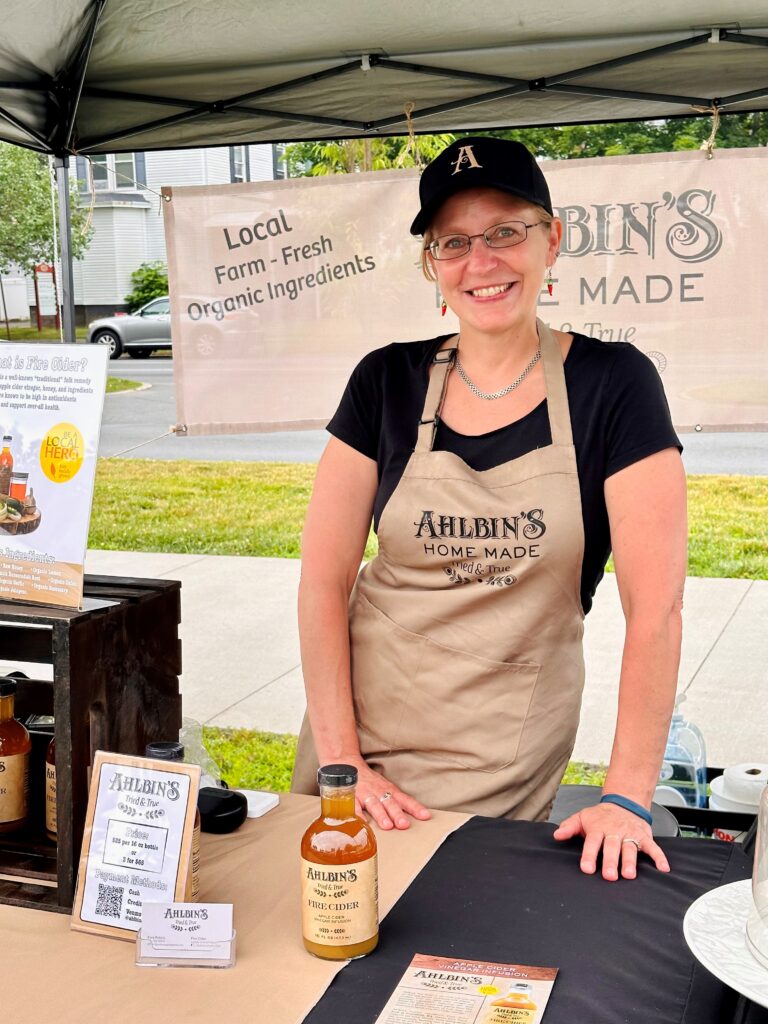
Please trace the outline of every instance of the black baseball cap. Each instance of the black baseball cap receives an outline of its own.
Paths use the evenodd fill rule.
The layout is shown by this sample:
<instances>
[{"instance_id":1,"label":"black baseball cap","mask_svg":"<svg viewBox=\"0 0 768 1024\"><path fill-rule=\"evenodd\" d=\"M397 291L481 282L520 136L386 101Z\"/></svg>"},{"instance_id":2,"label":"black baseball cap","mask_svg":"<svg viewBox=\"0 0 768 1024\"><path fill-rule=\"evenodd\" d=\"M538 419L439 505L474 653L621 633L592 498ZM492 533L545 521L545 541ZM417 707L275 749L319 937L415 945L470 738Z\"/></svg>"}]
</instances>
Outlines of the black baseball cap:
<instances>
[{"instance_id":1,"label":"black baseball cap","mask_svg":"<svg viewBox=\"0 0 768 1024\"><path fill-rule=\"evenodd\" d=\"M421 208L409 229L412 235L423 235L438 208L453 194L466 188L491 187L512 194L553 213L549 190L543 174L534 157L524 145L515 141L493 137L467 136L456 140L443 150L424 170L420 178L419 193Z\"/></svg>"}]
</instances>

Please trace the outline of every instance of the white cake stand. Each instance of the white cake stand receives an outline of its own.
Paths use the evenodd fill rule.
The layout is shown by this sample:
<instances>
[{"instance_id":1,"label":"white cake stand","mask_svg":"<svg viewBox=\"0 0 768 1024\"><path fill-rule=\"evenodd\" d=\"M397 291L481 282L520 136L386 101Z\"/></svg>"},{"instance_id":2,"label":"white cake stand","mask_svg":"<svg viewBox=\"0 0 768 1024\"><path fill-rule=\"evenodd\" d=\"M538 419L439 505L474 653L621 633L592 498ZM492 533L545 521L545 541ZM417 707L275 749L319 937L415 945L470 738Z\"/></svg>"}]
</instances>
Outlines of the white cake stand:
<instances>
[{"instance_id":1,"label":"white cake stand","mask_svg":"<svg viewBox=\"0 0 768 1024\"><path fill-rule=\"evenodd\" d=\"M685 939L691 951L706 969L727 985L760 1006L768 1008L768 971L753 956L746 943L746 924L752 904L751 880L744 880L721 886L702 895L688 909L683 924Z\"/></svg>"}]
</instances>

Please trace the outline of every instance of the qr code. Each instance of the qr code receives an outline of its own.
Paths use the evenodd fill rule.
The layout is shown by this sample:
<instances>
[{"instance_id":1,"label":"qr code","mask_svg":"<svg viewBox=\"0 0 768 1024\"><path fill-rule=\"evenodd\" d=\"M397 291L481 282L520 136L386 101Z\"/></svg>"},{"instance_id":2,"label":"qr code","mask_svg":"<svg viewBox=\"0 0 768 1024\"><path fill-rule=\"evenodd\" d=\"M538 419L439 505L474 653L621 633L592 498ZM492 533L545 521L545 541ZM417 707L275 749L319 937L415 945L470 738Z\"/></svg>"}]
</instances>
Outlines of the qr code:
<instances>
[{"instance_id":1,"label":"qr code","mask_svg":"<svg viewBox=\"0 0 768 1024\"><path fill-rule=\"evenodd\" d=\"M99 882L95 912L97 916L109 917L119 919L121 914L124 891L122 887L103 884Z\"/></svg>"}]
</instances>

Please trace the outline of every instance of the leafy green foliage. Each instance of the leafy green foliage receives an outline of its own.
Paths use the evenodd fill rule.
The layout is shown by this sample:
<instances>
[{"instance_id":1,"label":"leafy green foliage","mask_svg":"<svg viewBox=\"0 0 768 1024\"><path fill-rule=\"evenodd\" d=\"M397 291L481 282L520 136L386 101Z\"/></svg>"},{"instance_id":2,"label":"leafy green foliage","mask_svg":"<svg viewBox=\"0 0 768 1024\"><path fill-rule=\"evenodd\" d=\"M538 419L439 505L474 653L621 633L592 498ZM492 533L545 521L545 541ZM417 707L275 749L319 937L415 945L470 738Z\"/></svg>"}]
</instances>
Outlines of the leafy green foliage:
<instances>
[{"instance_id":1,"label":"leafy green foliage","mask_svg":"<svg viewBox=\"0 0 768 1024\"><path fill-rule=\"evenodd\" d=\"M5 143L0 143L0 273L7 273L13 263L31 274L35 265L41 262L54 263L57 255L54 250L53 212L51 202L51 181L47 159L41 154ZM77 198L73 193L71 197L72 249L75 258L81 258L87 249L91 234L87 209L79 207Z\"/></svg>"},{"instance_id":2,"label":"leafy green foliage","mask_svg":"<svg viewBox=\"0 0 768 1024\"><path fill-rule=\"evenodd\" d=\"M522 142L538 157L548 159L565 159L625 155L698 149L710 136L713 122L709 116L688 118L586 125L569 125L541 128L520 128L474 133L512 139ZM384 139L333 141L290 144L284 153L290 177L320 175L411 166L417 163L407 137L395 137ZM714 148L756 147L768 145L768 112L749 114L722 114ZM418 135L415 140L423 163L427 163L457 136L451 135Z\"/></svg>"},{"instance_id":3,"label":"leafy green foliage","mask_svg":"<svg viewBox=\"0 0 768 1024\"><path fill-rule=\"evenodd\" d=\"M412 167L427 163L455 138L454 134L418 135L412 141L409 137L371 138L346 140L296 143L286 146L284 156L290 177L326 175L330 174Z\"/></svg>"},{"instance_id":4,"label":"leafy green foliage","mask_svg":"<svg viewBox=\"0 0 768 1024\"><path fill-rule=\"evenodd\" d=\"M161 260L141 264L131 275L132 292L125 296L124 302L133 310L137 309L154 299L168 294L168 283L167 268Z\"/></svg>"}]
</instances>

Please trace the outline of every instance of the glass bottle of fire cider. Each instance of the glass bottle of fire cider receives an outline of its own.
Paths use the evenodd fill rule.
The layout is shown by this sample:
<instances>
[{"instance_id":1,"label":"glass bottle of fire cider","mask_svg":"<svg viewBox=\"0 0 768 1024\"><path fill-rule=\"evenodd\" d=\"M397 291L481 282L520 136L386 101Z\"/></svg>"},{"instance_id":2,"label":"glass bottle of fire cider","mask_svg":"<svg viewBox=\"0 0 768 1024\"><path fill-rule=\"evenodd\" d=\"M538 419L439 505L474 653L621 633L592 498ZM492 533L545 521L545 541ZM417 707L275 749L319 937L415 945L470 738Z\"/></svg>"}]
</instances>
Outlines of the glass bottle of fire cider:
<instances>
[{"instance_id":1,"label":"glass bottle of fire cider","mask_svg":"<svg viewBox=\"0 0 768 1024\"><path fill-rule=\"evenodd\" d=\"M354 766L335 764L321 767L317 773L321 799L321 814L305 832L301 842L301 870L302 928L304 945L309 952L322 959L337 960L357 958L371 952L378 944L378 901L377 846L373 831L366 822L355 814L355 789L358 771Z\"/></svg>"},{"instance_id":2,"label":"glass bottle of fire cider","mask_svg":"<svg viewBox=\"0 0 768 1024\"><path fill-rule=\"evenodd\" d=\"M198 902L199 898L201 838L201 821L200 812L196 809L192 843L190 870L187 879L185 898L186 902ZM145 749L145 756L149 758L172 761L184 761L185 746L179 742L169 741L159 741L148 744Z\"/></svg>"},{"instance_id":3,"label":"glass bottle of fire cider","mask_svg":"<svg viewBox=\"0 0 768 1024\"><path fill-rule=\"evenodd\" d=\"M31 744L29 733L22 723L14 718L14 707L17 684L14 678L0 677L0 833L12 832L24 828L28 817L28 787L29 755Z\"/></svg>"},{"instance_id":4,"label":"glass bottle of fire cider","mask_svg":"<svg viewBox=\"0 0 768 1024\"><path fill-rule=\"evenodd\" d=\"M10 480L14 462L10 447L12 440L11 435L5 435L2 440L2 447L0 450L0 495L10 495Z\"/></svg>"}]
</instances>

